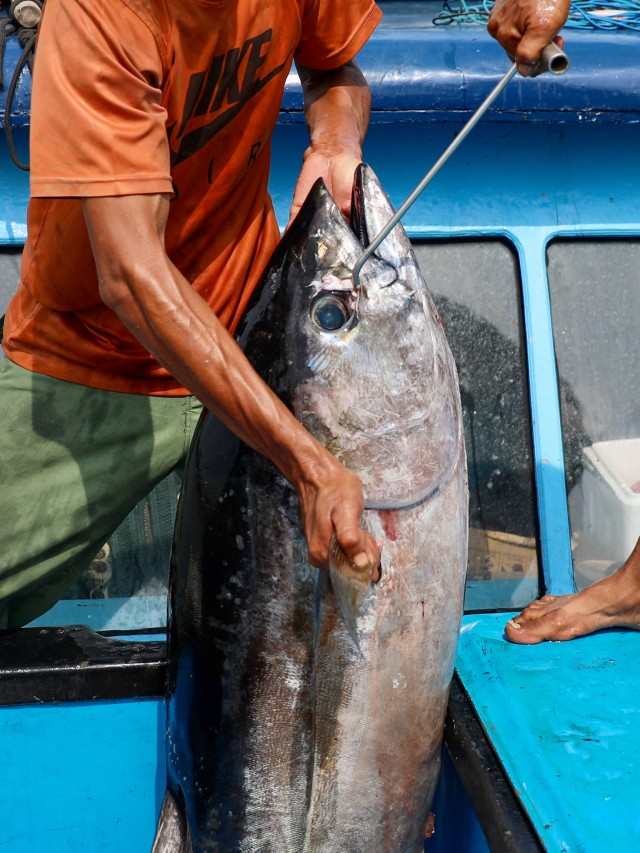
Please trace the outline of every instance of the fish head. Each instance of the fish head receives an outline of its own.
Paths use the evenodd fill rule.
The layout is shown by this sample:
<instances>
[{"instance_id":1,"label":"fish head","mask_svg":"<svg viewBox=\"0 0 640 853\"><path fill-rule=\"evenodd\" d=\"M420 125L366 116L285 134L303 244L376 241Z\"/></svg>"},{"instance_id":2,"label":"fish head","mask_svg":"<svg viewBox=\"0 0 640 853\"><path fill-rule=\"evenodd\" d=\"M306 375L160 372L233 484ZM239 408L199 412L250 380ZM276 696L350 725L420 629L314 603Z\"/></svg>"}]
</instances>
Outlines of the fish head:
<instances>
[{"instance_id":1,"label":"fish head","mask_svg":"<svg viewBox=\"0 0 640 853\"><path fill-rule=\"evenodd\" d=\"M270 360L269 384L287 403L309 431L362 480L368 508L398 508L422 501L451 473L460 453L462 434L456 371L439 318L404 229L399 223L362 267L356 288L352 270L367 245L393 215L393 209L374 172L363 164L355 174L351 223L345 220L321 179L314 186L300 212L283 239L278 260L272 266L272 286L279 290L269 331L281 338L281 356Z\"/></svg>"}]
</instances>

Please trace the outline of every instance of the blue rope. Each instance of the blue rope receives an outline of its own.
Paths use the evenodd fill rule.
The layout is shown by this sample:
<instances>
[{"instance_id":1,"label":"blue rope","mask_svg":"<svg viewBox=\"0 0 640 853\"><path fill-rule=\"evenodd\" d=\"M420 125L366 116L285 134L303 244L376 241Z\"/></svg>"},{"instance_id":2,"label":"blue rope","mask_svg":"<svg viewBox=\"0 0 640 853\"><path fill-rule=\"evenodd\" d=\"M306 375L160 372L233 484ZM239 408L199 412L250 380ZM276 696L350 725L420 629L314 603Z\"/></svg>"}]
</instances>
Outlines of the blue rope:
<instances>
[{"instance_id":1,"label":"blue rope","mask_svg":"<svg viewBox=\"0 0 640 853\"><path fill-rule=\"evenodd\" d=\"M640 31L640 3L635 0L573 0L565 28L614 30L624 28ZM444 26L456 23L465 23L486 24L493 5L493 0L484 0L479 3L470 4L463 0L444 0L443 9L433 20L435 26Z\"/></svg>"},{"instance_id":2,"label":"blue rope","mask_svg":"<svg viewBox=\"0 0 640 853\"><path fill-rule=\"evenodd\" d=\"M626 28L636 30L640 29L640 4L631 0L599 0L599 2L589 2L589 0L573 0L567 26L578 28L588 28L609 29Z\"/></svg>"}]
</instances>

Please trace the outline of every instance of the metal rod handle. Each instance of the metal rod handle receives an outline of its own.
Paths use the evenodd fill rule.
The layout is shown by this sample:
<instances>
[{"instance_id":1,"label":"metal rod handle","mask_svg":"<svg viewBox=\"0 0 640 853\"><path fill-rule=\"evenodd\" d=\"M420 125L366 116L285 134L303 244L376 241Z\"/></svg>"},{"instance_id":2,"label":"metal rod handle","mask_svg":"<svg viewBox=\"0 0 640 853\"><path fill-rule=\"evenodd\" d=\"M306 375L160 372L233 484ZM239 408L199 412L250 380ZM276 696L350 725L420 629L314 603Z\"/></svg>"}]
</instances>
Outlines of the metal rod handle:
<instances>
[{"instance_id":1,"label":"metal rod handle","mask_svg":"<svg viewBox=\"0 0 640 853\"><path fill-rule=\"evenodd\" d=\"M541 53L539 65L540 72L548 71L556 75L564 74L569 67L569 61L568 57L555 43L551 42L545 47Z\"/></svg>"}]
</instances>

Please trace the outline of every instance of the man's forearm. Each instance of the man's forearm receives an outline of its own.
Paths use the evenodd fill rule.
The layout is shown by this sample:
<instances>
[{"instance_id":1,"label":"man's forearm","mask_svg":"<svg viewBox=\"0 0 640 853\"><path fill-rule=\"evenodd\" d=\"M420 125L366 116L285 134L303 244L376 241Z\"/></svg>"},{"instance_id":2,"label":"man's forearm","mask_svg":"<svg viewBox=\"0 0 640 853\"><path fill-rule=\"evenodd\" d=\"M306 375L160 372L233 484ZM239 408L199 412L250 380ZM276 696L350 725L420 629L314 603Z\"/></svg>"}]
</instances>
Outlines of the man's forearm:
<instances>
[{"instance_id":1,"label":"man's forearm","mask_svg":"<svg viewBox=\"0 0 640 853\"><path fill-rule=\"evenodd\" d=\"M295 190L290 216L295 216L316 179L322 177L328 189L345 215L349 214L354 170L362 159L362 147L368 124L371 100L369 88L357 64L353 61L333 71L320 71L298 66L304 96L305 114L310 136L310 144L303 156L303 166Z\"/></svg>"},{"instance_id":2,"label":"man's forearm","mask_svg":"<svg viewBox=\"0 0 640 853\"><path fill-rule=\"evenodd\" d=\"M99 264L101 297L119 316L132 333L170 373L246 442L273 460L288 478L293 480L299 475L290 451L290 444L312 439L252 369L232 337L164 253L161 237L151 224L158 217L157 202L152 196L88 199L85 204L94 252Z\"/></svg>"},{"instance_id":3,"label":"man's forearm","mask_svg":"<svg viewBox=\"0 0 640 853\"><path fill-rule=\"evenodd\" d=\"M169 203L166 197L149 195L84 199L84 209L99 276L101 298L114 310L132 333L172 375L245 442L274 462L296 488L299 496L311 561L320 566L327 565L329 540L333 528L350 558L365 554L373 566L377 560L377 549L371 537L358 528L363 502L360 482L311 436L253 369L239 347L208 306L167 257L162 243Z\"/></svg>"},{"instance_id":4,"label":"man's forearm","mask_svg":"<svg viewBox=\"0 0 640 853\"><path fill-rule=\"evenodd\" d=\"M357 64L353 61L333 71L320 71L298 66L303 92L306 119L310 136L310 150L332 154L346 150L352 151L356 157L360 157L369 119L371 100L369 88Z\"/></svg>"}]
</instances>

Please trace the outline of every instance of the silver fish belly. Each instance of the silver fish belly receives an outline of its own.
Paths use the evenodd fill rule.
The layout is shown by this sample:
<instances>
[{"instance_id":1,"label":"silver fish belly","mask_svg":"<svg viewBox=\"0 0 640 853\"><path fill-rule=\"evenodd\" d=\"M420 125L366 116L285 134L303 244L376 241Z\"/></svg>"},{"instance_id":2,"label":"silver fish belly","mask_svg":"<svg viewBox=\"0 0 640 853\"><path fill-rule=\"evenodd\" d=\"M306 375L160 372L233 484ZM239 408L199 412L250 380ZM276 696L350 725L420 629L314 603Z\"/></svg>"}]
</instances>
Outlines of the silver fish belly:
<instances>
[{"instance_id":1,"label":"silver fish belly","mask_svg":"<svg viewBox=\"0 0 640 853\"><path fill-rule=\"evenodd\" d=\"M193 443L182 492L172 560L168 702L168 787L153 853L258 853L417 853L423 849L423 832L437 779L444 718L459 631L467 553L467 486L462 424L456 370L435 308L401 224L396 227L361 271L359 292L354 293L350 271L361 251L393 212L373 172L364 165L355 176L352 224L348 225L319 181L278 248L266 272L258 300L250 310L239 339L254 366L303 423L331 451L362 478L366 502L363 524L383 544L381 580L366 591L351 626L345 624L328 575L308 565L295 492L271 464L238 441L212 415L204 415Z\"/></svg>"}]
</instances>

